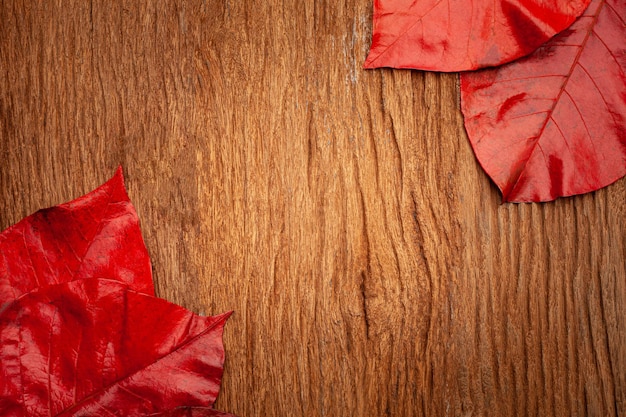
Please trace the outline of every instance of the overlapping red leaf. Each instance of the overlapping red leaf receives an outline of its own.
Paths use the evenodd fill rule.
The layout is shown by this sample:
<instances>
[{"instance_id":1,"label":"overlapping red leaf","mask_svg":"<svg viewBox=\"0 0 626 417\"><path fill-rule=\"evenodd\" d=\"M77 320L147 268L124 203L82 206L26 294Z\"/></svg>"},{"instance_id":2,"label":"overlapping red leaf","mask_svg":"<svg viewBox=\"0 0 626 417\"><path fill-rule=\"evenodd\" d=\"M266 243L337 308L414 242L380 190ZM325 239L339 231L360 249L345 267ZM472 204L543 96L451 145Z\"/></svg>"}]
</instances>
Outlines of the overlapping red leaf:
<instances>
[{"instance_id":1,"label":"overlapping red leaf","mask_svg":"<svg viewBox=\"0 0 626 417\"><path fill-rule=\"evenodd\" d=\"M136 292L118 281L93 278L44 287L23 295L0 314L0 376L0 408L4 415L58 416L83 415L144 415L173 408L182 404L190 406L211 406L219 391L224 355L221 339L224 323L230 313L214 317L201 317L164 300Z\"/></svg>"},{"instance_id":2,"label":"overlapping red leaf","mask_svg":"<svg viewBox=\"0 0 626 417\"><path fill-rule=\"evenodd\" d=\"M372 45L364 66L368 68L387 67L442 71L463 71L503 64L530 53L556 34L568 27L584 10L591 0L508 0L504 1L476 0L374 0Z\"/></svg>"},{"instance_id":3,"label":"overlapping red leaf","mask_svg":"<svg viewBox=\"0 0 626 417\"><path fill-rule=\"evenodd\" d=\"M38 287L66 282L73 280L96 277L104 277L121 280L137 291L154 295L150 260L140 231L138 218L124 187L122 171L118 169L114 177L95 190L71 202L41 210L17 223L0 234L0 306Z\"/></svg>"},{"instance_id":4,"label":"overlapping red leaf","mask_svg":"<svg viewBox=\"0 0 626 417\"><path fill-rule=\"evenodd\" d=\"M610 184L626 174L626 22L626 2L622 0L594 0L584 14L568 29L543 46L530 56L498 68L461 74L462 104L466 130L480 164L501 190L505 201L545 201L595 190Z\"/></svg>"},{"instance_id":5,"label":"overlapping red leaf","mask_svg":"<svg viewBox=\"0 0 626 417\"><path fill-rule=\"evenodd\" d=\"M212 317L202 317L154 296L150 264L140 232L136 214L124 190L122 174L119 169L114 178L93 192L72 202L36 213L0 234L0 416L75 416L98 415L141 416L230 416L211 409L218 394L223 371L224 353L222 338L224 324L230 313Z\"/></svg>"}]
</instances>

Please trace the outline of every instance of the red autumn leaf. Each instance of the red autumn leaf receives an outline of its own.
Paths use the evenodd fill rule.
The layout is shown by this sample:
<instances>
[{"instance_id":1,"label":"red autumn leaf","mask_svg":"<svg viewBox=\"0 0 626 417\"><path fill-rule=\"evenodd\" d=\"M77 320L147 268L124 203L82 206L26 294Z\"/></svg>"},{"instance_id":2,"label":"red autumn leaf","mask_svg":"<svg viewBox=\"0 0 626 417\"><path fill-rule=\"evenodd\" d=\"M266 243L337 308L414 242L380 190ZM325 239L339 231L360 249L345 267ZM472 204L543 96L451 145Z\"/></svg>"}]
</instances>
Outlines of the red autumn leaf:
<instances>
[{"instance_id":1,"label":"red autumn leaf","mask_svg":"<svg viewBox=\"0 0 626 417\"><path fill-rule=\"evenodd\" d=\"M154 294L149 257L139 229L138 217L125 192L121 167L112 179L92 192L71 202L39 211L4 231L0 235L0 306L38 287L66 282L77 279L97 277L114 277L128 284L137 291L149 294Z\"/></svg>"},{"instance_id":2,"label":"red autumn leaf","mask_svg":"<svg viewBox=\"0 0 626 417\"><path fill-rule=\"evenodd\" d=\"M224 352L221 340L224 324L230 313L212 317L201 317L166 301L131 290L120 281L92 278L44 287L35 290L10 303L0 314L0 408L3 416L91 416L98 415L143 416L173 409L179 405L210 407L216 399L223 370Z\"/></svg>"},{"instance_id":3,"label":"red autumn leaf","mask_svg":"<svg viewBox=\"0 0 626 417\"><path fill-rule=\"evenodd\" d=\"M502 191L504 200L514 202L545 201L595 190L612 183L626 174L626 25L626 2L622 0L594 0L585 13L568 29L528 57L499 68L461 74L462 109L467 132L477 158L484 169Z\"/></svg>"},{"instance_id":4,"label":"red autumn leaf","mask_svg":"<svg viewBox=\"0 0 626 417\"><path fill-rule=\"evenodd\" d=\"M183 308L154 297L150 262L139 228L137 216L124 189L122 174L119 169L114 178L93 192L69 203L37 212L0 234L0 415L21 417L47 415L66 416L109 415L132 416L158 415L167 416L233 416L210 409L218 393L223 370L224 352L221 339L224 324L230 313L208 318L197 316Z\"/></svg>"},{"instance_id":5,"label":"red autumn leaf","mask_svg":"<svg viewBox=\"0 0 626 417\"><path fill-rule=\"evenodd\" d=\"M374 0L372 44L364 68L390 67L440 71L461 71L499 65L529 54L556 34L568 27L584 10L591 0L510 0L504 1L482 0Z\"/></svg>"}]
</instances>

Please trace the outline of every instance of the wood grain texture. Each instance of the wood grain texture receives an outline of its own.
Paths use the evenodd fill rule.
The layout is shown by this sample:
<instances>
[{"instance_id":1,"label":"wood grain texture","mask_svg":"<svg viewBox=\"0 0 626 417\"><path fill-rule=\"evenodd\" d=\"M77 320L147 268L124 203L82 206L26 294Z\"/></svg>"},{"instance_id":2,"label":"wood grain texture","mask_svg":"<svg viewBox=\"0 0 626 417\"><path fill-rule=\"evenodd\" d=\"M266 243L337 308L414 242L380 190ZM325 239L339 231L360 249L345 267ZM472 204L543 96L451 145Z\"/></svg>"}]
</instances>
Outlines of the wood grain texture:
<instances>
[{"instance_id":1,"label":"wood grain texture","mask_svg":"<svg viewBox=\"0 0 626 417\"><path fill-rule=\"evenodd\" d=\"M217 408L249 416L626 416L626 180L597 192L544 204L500 205L500 194L476 163L461 122L457 76L413 71L361 69L370 42L372 5L369 0L317 1L32 1L0 1L0 228L5 228L38 209L75 198L108 179L120 163L124 168L130 196L137 209L154 268L158 295L207 315L236 310L224 331L228 362Z\"/></svg>"}]
</instances>

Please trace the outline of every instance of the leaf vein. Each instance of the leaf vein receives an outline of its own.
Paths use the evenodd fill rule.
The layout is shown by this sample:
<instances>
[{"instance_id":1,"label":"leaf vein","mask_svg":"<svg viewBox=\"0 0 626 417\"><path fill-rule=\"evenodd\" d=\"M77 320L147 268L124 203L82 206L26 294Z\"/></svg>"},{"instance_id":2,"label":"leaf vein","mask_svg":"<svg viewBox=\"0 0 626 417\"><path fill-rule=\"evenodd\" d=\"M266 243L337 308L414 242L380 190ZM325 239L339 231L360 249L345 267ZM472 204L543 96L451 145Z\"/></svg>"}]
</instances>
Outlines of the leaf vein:
<instances>
[{"instance_id":1,"label":"leaf vein","mask_svg":"<svg viewBox=\"0 0 626 417\"><path fill-rule=\"evenodd\" d=\"M549 116L539 131L544 132L549 120L552 120L552 116L562 94L565 90L572 76L574 69L579 62L582 53L588 41L592 31L596 23L605 1L604 0L598 8L591 22L588 27L586 35L584 39L581 43L580 49L573 61L569 71L562 84L559 93L556 98L552 107L548 112ZM523 167L520 171L511 189L513 191L517 186L528 165L529 157L524 163ZM534 145L536 147L539 143L542 134ZM534 150L532 150L530 154L531 156Z\"/></svg>"},{"instance_id":2,"label":"leaf vein","mask_svg":"<svg viewBox=\"0 0 626 417\"><path fill-rule=\"evenodd\" d=\"M224 320L220 318L220 319L209 325L209 327L196 335L191 337L180 345L155 360L143 368L121 377L106 386L101 388L95 392L84 398L79 402L75 403L74 405L63 412L66 412L72 409L77 408L82 404L100 394L105 392L114 386L119 386L122 382L130 379L140 372L144 371L178 351L184 348L184 347L193 343L211 331Z\"/></svg>"},{"instance_id":3,"label":"leaf vein","mask_svg":"<svg viewBox=\"0 0 626 417\"><path fill-rule=\"evenodd\" d=\"M619 121L615 119L614 111L613 113L611 110L611 106L604 95L603 92L597 84L595 80L588 71L586 67L581 64L580 67L587 76L594 86L601 98L607 110L607 111L611 116L615 123L619 125Z\"/></svg>"},{"instance_id":4,"label":"leaf vein","mask_svg":"<svg viewBox=\"0 0 626 417\"><path fill-rule=\"evenodd\" d=\"M434 9L440 4L442 0L439 0L418 19L414 23L410 25L401 33L386 47L374 58L371 61L372 64L379 59L390 49L402 38L412 29L419 23L422 23L423 18L425 17Z\"/></svg>"}]
</instances>

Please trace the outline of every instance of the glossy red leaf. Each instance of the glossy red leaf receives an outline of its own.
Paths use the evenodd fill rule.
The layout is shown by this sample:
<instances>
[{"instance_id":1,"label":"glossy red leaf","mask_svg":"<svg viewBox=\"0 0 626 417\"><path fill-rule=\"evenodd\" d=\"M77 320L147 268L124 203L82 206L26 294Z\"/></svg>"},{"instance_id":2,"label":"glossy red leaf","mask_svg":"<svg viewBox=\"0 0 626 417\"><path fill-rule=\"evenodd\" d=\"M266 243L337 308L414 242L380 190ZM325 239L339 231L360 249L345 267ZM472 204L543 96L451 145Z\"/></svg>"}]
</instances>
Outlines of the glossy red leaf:
<instances>
[{"instance_id":1,"label":"glossy red leaf","mask_svg":"<svg viewBox=\"0 0 626 417\"><path fill-rule=\"evenodd\" d=\"M130 285L134 290L148 294L154 294L150 260L139 227L138 217L125 192L121 167L112 179L92 192L71 202L39 211L0 233L0 306L38 287L66 282L77 279L97 277L116 278Z\"/></svg>"},{"instance_id":2,"label":"glossy red leaf","mask_svg":"<svg viewBox=\"0 0 626 417\"><path fill-rule=\"evenodd\" d=\"M179 406L211 407L218 393L223 370L224 352L221 339L224 324L230 313L212 317L201 317L166 301L131 290L120 281L92 278L44 287L35 290L10 303L0 314L0 408L3 416L93 416L98 415L143 416L173 409Z\"/></svg>"},{"instance_id":3,"label":"glossy red leaf","mask_svg":"<svg viewBox=\"0 0 626 417\"><path fill-rule=\"evenodd\" d=\"M368 68L389 67L441 71L462 71L499 65L529 54L556 34L568 27L584 10L591 0L510 0L504 1L478 0L374 0L373 29L372 45L364 66Z\"/></svg>"},{"instance_id":4,"label":"glossy red leaf","mask_svg":"<svg viewBox=\"0 0 626 417\"><path fill-rule=\"evenodd\" d=\"M594 0L583 16L567 30L528 57L499 68L461 74L462 106L466 130L480 164L501 190L505 201L518 202L545 201L595 190L612 183L626 174L626 25L626 2L622 0Z\"/></svg>"}]
</instances>

